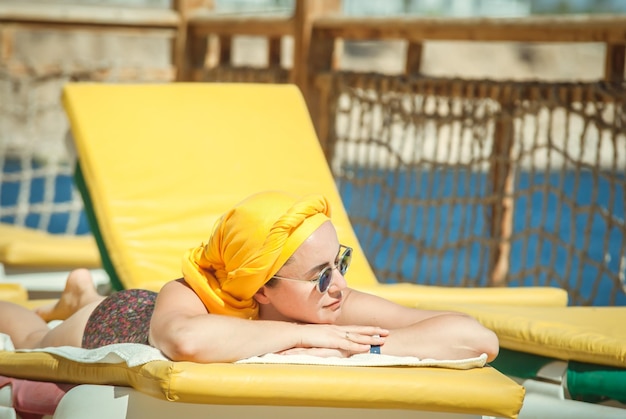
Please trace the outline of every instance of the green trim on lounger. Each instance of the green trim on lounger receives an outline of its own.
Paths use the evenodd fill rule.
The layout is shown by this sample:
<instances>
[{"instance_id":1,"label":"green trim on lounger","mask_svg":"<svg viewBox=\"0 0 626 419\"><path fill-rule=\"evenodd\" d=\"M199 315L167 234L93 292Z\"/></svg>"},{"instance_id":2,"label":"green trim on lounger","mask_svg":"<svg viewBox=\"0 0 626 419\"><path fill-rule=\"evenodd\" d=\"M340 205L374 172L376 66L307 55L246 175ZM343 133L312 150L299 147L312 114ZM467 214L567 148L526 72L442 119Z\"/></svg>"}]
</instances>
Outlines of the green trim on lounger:
<instances>
[{"instance_id":1,"label":"green trim on lounger","mask_svg":"<svg viewBox=\"0 0 626 419\"><path fill-rule=\"evenodd\" d=\"M568 364L567 375L567 380L568 390L572 399L590 402L599 402L611 399L626 403L626 369L614 367L570 361Z\"/></svg>"},{"instance_id":2,"label":"green trim on lounger","mask_svg":"<svg viewBox=\"0 0 626 419\"><path fill-rule=\"evenodd\" d=\"M501 348L495 360L489 364L506 375L526 379L535 377L540 369L550 362L554 361L554 359L547 357Z\"/></svg>"},{"instance_id":3,"label":"green trim on lounger","mask_svg":"<svg viewBox=\"0 0 626 419\"><path fill-rule=\"evenodd\" d=\"M97 244L101 258L103 267L109 276L112 288L116 291L124 289L124 287L119 279L105 246L94 211L91 198L79 163L77 163L74 174L74 179L76 186L80 193L83 201L85 213L92 233Z\"/></svg>"},{"instance_id":4,"label":"green trim on lounger","mask_svg":"<svg viewBox=\"0 0 626 419\"><path fill-rule=\"evenodd\" d=\"M572 399L580 401L595 403L610 400L616 400L622 403L626 403L626 368L621 368L580 362L569 360L567 364L566 374L567 389ZM540 368L557 359L501 348L499 355L490 365L505 375L525 379L531 379L536 378Z\"/></svg>"}]
</instances>

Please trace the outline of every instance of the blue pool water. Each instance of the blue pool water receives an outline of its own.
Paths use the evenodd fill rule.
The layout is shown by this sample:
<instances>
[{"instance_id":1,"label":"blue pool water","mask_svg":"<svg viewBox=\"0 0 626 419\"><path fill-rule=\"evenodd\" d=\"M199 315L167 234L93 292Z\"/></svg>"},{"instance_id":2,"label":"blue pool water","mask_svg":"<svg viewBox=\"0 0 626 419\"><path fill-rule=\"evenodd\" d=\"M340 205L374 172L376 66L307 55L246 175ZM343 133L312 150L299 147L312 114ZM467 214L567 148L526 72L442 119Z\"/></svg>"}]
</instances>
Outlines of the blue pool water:
<instances>
[{"instance_id":1,"label":"blue pool water","mask_svg":"<svg viewBox=\"0 0 626 419\"><path fill-rule=\"evenodd\" d=\"M388 278L378 276L382 282L393 282L394 272L421 284L436 284L486 286L489 262L487 255L473 237L488 237L489 208L471 199L485 195L488 187L486 175L481 173L437 170L396 174L380 172L375 175L376 183L362 182L364 175L353 169L349 181L342 179L339 187L346 207L353 218L356 233L373 267L379 272L388 272ZM626 246L623 228L626 201L623 175L620 184L612 183L609 177L594 178L590 172L544 174L522 172L517 174L516 191L527 191L514 202L513 236L509 271L513 280L511 286L548 285L578 290L580 297L574 294L572 303L591 303L595 305L626 305L626 295L617 277L620 270L626 276ZM385 237L363 220L409 238L420 246L401 245L393 247L391 238ZM456 251L444 245L465 239L467 243ZM393 184L402 195L388 196L389 190L383 187ZM419 222L411 224L401 220L408 211ZM438 201L436 205L415 205L415 201L426 201L429 197ZM445 203L445 199L453 196L466 199L460 203ZM434 255L419 251L425 249L445 249ZM552 187L548 193L535 187L547 184ZM603 206L601 211L590 203Z\"/></svg>"}]
</instances>

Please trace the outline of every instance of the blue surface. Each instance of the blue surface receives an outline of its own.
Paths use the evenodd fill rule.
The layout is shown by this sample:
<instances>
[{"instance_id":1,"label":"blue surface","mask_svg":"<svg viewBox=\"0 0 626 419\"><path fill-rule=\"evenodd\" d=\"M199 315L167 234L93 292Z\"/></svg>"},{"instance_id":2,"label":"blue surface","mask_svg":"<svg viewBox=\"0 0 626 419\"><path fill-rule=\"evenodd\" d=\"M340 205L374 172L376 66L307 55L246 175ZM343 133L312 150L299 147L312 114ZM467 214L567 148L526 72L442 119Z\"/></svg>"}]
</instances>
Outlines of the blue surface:
<instances>
[{"instance_id":1,"label":"blue surface","mask_svg":"<svg viewBox=\"0 0 626 419\"><path fill-rule=\"evenodd\" d=\"M71 201L73 194L77 193L74 189L73 178L69 175L59 175L55 177L54 185L54 202L61 203ZM14 182L4 181L0 188L0 206L7 207L16 205L18 200L18 195L22 186L19 182ZM51 233L66 233L70 218L68 213L63 211L58 211L51 214L50 220L47 231ZM32 179L29 185L29 203L34 204L44 203L44 194L45 180L43 176ZM23 170L22 163L18 160L10 160L6 159L3 169L3 173L15 173ZM31 210L26 217L25 226L33 228L37 228L43 214ZM74 234L86 234L90 232L86 216L81 212L77 229ZM14 216L4 216L0 218L0 222L13 223L16 221ZM37 168L37 163L31 163L30 168Z\"/></svg>"},{"instance_id":2,"label":"blue surface","mask_svg":"<svg viewBox=\"0 0 626 419\"><path fill-rule=\"evenodd\" d=\"M489 190L487 176L483 173L450 170L416 171L395 173L381 171L372 176L353 168L348 179L341 179L340 192L350 215L357 235L374 269L383 273L382 282L395 282L394 273L421 284L486 286L489 264L488 254L473 237L489 238L489 208L481 203ZM516 194L522 194L515 200L513 235L510 264L511 286L547 285L579 290L580 297L574 295L574 303L584 300L595 305L626 305L626 296L621 285L615 281L619 271L622 248L626 246L624 234L614 223L619 219L623 225L626 198L622 186L610 183L609 177L594 178L590 172L571 172L550 174L521 172L516 175ZM380 228L405 238L394 249L391 235L382 235ZM591 202L604 207L604 213L592 211ZM460 203L444 202L453 196L465 200ZM390 184L402 195L390 196ZM548 194L544 192L543 187L546 183L552 186ZM402 222L402 218L417 220L414 224ZM428 205L428 198L437 200L437 205ZM412 211L412 217L402 217L408 211ZM461 241L457 249L449 245ZM368 182L363 182L363 176L368 176Z\"/></svg>"}]
</instances>

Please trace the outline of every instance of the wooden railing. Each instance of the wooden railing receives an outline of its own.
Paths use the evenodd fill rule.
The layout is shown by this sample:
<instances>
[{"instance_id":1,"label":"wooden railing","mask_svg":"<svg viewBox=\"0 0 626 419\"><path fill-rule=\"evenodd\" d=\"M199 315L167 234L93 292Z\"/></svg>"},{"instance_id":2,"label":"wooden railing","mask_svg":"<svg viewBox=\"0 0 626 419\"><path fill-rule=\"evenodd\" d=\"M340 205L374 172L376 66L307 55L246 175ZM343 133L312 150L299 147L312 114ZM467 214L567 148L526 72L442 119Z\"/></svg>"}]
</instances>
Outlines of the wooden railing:
<instances>
[{"instance_id":1,"label":"wooden railing","mask_svg":"<svg viewBox=\"0 0 626 419\"><path fill-rule=\"evenodd\" d=\"M0 63L11 63L15 30L47 30L84 31L164 37L171 39L172 80L198 80L206 66L208 56L215 56L214 65L230 65L234 37L243 35L264 37L268 40L267 67L281 66L282 38L293 37L293 66L289 69L290 81L298 85L308 99L314 119L318 123L319 90L316 79L318 75L333 70L339 53L338 40L401 40L406 42L405 74L421 73L423 44L430 41L506 42L543 43L605 43L604 79L613 82L624 81L626 49L626 16L610 15L569 16L498 19L477 18L467 19L426 19L417 17L399 18L352 18L339 15L341 0L297 0L294 12L288 17L220 15L213 13L210 0L176 0L170 9L156 9L74 5L0 4ZM216 37L220 41L210 45L209 37ZM24 71L23 66L14 63L17 72Z\"/></svg>"},{"instance_id":2,"label":"wooden railing","mask_svg":"<svg viewBox=\"0 0 626 419\"><path fill-rule=\"evenodd\" d=\"M317 76L333 70L335 58L338 54L337 48L338 40L365 41L378 40L402 40L407 42L405 74L419 74L421 70L423 44L428 41L505 42L546 43L583 43L598 42L606 44L604 71L604 80L612 82L624 82L626 39L626 16L612 16L598 15L581 17L542 17L503 19L492 19L478 18L466 19L380 18L321 17L315 20L312 31L309 53L307 61L310 75L305 88L314 119L324 126L324 121L319 121L320 115L326 114L315 108L321 103L317 96L322 95Z\"/></svg>"}]
</instances>

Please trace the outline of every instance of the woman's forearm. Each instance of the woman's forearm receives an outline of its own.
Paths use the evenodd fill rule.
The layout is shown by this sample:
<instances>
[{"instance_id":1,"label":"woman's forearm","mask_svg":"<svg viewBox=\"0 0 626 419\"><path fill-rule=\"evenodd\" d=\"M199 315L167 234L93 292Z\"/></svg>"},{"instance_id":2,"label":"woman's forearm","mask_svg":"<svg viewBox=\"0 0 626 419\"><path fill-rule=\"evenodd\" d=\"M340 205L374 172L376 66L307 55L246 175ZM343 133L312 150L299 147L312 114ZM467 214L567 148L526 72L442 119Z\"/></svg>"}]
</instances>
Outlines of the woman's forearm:
<instances>
[{"instance_id":1,"label":"woman's forearm","mask_svg":"<svg viewBox=\"0 0 626 419\"><path fill-rule=\"evenodd\" d=\"M405 327L391 330L386 342L381 348L381 353L390 355L403 356L415 356L421 358L446 359L461 359L475 357L486 352L489 362L497 357L499 346L497 336L490 330L484 327L474 319L463 314L450 313L433 317Z\"/></svg>"},{"instance_id":2,"label":"woman's forearm","mask_svg":"<svg viewBox=\"0 0 626 419\"><path fill-rule=\"evenodd\" d=\"M216 315L205 315L172 322L164 328L153 332L152 344L159 349L172 360L204 363L219 362L231 362L250 357L282 350L296 346L298 338L297 325L293 323L272 321L246 320L232 317Z\"/></svg>"},{"instance_id":3,"label":"woman's forearm","mask_svg":"<svg viewBox=\"0 0 626 419\"><path fill-rule=\"evenodd\" d=\"M208 314L191 318L180 318L173 321L158 323L152 329L151 343L172 360L206 363L217 362L229 362L270 353L275 353L295 348L318 348L335 349L352 353L360 353L369 351L370 346L384 343L388 330L373 326L343 326L324 324L301 324L283 321L261 320L245 320L233 317Z\"/></svg>"}]
</instances>

